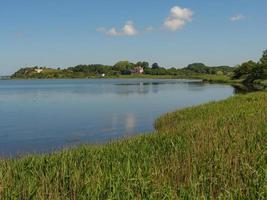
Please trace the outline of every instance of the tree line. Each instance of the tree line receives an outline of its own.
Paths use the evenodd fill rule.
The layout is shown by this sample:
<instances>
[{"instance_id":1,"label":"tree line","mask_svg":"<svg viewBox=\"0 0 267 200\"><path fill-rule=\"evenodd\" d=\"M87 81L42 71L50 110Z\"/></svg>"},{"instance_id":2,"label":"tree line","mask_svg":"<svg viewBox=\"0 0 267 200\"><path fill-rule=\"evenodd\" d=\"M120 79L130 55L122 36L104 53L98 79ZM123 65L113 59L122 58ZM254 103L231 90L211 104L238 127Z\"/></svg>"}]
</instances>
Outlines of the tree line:
<instances>
[{"instance_id":1,"label":"tree line","mask_svg":"<svg viewBox=\"0 0 267 200\"><path fill-rule=\"evenodd\" d=\"M201 74L222 75L230 77L232 79L240 79L247 83L252 83L256 80L261 79L267 79L267 50L265 50L262 56L258 62L251 61L251 60L235 67L223 66L207 66L202 63L196 63L190 64L186 67L182 68L166 67L161 67L158 63L154 63L150 65L149 62L141 61L134 63L127 61L120 61L113 65L92 64L84 65L78 65L73 67L69 67L65 69L57 68L37 67L39 66L32 67L22 68L13 74L11 78L78 78L83 78L98 77L104 74L108 77L116 77L122 75L131 75L134 68L138 67L142 67L145 75L170 75L175 76L186 77Z\"/></svg>"},{"instance_id":2,"label":"tree line","mask_svg":"<svg viewBox=\"0 0 267 200\"><path fill-rule=\"evenodd\" d=\"M195 63L191 64L186 67L182 68L166 67L161 67L158 63L154 63L151 65L145 61L141 61L134 63L127 61L120 61L112 66L109 65L95 64L82 65L82 64L64 69L59 68L55 68L39 67L40 66L22 68L13 74L10 78L82 78L99 76L104 73L106 76L110 76L131 75L134 68L138 67L142 67L145 75L165 75L182 76L186 76L196 74L211 74L228 75L233 72L233 68L228 66L221 66L213 67L207 66L202 63ZM37 69L43 70L38 74Z\"/></svg>"},{"instance_id":3,"label":"tree line","mask_svg":"<svg viewBox=\"0 0 267 200\"><path fill-rule=\"evenodd\" d=\"M255 62L251 60L242 64L238 66L234 69L233 79L240 79L244 80L245 83L252 83L256 80L261 79L267 79L267 50L265 50L262 56L258 62Z\"/></svg>"}]
</instances>

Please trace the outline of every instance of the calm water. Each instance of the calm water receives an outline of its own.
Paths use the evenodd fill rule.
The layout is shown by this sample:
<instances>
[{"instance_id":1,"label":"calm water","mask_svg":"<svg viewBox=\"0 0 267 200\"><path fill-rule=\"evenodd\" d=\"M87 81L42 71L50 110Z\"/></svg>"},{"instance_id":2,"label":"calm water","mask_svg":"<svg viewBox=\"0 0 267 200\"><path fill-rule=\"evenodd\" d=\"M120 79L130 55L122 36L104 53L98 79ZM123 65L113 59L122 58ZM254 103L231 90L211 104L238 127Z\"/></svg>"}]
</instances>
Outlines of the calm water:
<instances>
[{"instance_id":1,"label":"calm water","mask_svg":"<svg viewBox=\"0 0 267 200\"><path fill-rule=\"evenodd\" d=\"M178 80L166 80L116 79L106 80L103 79L99 80L16 80L0 81L0 155L5 156L14 155L29 152L45 152L61 148L66 146L83 143L101 143L115 138L129 136L144 132L152 131L154 120L162 114L171 111L181 108L216 100L223 99L233 95L235 89L230 86L213 84L204 84L198 81Z\"/></svg>"}]
</instances>

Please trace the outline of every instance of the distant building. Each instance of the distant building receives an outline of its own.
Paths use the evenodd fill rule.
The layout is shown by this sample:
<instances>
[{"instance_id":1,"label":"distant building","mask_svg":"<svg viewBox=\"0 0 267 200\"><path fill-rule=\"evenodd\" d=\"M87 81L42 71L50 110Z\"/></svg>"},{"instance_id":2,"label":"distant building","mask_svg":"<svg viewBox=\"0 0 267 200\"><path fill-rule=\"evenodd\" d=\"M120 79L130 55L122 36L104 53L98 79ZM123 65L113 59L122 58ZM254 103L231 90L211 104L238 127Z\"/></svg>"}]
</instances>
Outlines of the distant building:
<instances>
[{"instance_id":1,"label":"distant building","mask_svg":"<svg viewBox=\"0 0 267 200\"><path fill-rule=\"evenodd\" d=\"M143 68L138 66L139 67L135 67L135 68L131 70L131 73L136 74L143 74L144 73L144 69Z\"/></svg>"},{"instance_id":2,"label":"distant building","mask_svg":"<svg viewBox=\"0 0 267 200\"><path fill-rule=\"evenodd\" d=\"M100 75L103 77L107 76L103 73L103 74Z\"/></svg>"},{"instance_id":3,"label":"distant building","mask_svg":"<svg viewBox=\"0 0 267 200\"><path fill-rule=\"evenodd\" d=\"M41 73L43 70L44 69L34 69L36 73Z\"/></svg>"}]
</instances>

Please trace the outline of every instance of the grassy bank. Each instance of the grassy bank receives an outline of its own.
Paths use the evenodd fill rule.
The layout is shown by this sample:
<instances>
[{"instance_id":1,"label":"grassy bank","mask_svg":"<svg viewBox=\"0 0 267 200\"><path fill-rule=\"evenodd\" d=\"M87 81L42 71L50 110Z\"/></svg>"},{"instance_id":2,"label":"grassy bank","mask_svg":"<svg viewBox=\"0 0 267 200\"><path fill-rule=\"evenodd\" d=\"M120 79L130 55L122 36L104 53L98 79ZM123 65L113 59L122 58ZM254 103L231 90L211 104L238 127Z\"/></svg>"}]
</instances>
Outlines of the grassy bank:
<instances>
[{"instance_id":1,"label":"grassy bank","mask_svg":"<svg viewBox=\"0 0 267 200\"><path fill-rule=\"evenodd\" d=\"M204 81L204 82L215 83L224 83L233 84L242 83L243 80L241 79L232 80L230 76L222 75L218 75L202 74L197 74L195 75L191 75L190 78L200 79Z\"/></svg>"},{"instance_id":2,"label":"grassy bank","mask_svg":"<svg viewBox=\"0 0 267 200\"><path fill-rule=\"evenodd\" d=\"M40 78L25 77L21 78L12 77L11 79L15 80L36 79L198 79L204 81L202 82L227 84L236 85L236 84L245 86L243 82L245 80L243 79L233 79L229 76L225 75L211 74L203 74L193 73L189 74L171 75L161 75L141 74L119 75L107 75L103 77L99 75L93 75L79 74L79 73L75 75L77 76L69 76L65 77L65 76L52 77L48 76L46 78L38 77ZM257 80L253 82L255 83L251 83L251 87L255 86L255 89L266 89L267 87L267 81L265 80Z\"/></svg>"},{"instance_id":3,"label":"grassy bank","mask_svg":"<svg viewBox=\"0 0 267 200\"><path fill-rule=\"evenodd\" d=\"M166 114L157 120L155 124L156 129L155 133L115 142L101 146L82 146L75 149L69 149L49 155L37 156L30 156L20 159L4 160L0 161L0 199L137 199L267 199L267 191L267 93L260 92L246 95L238 95L223 101L211 103Z\"/></svg>"},{"instance_id":4,"label":"grassy bank","mask_svg":"<svg viewBox=\"0 0 267 200\"><path fill-rule=\"evenodd\" d=\"M117 79L122 78L129 79L133 78L133 79L137 78L144 79L201 79L205 81L214 82L220 82L231 83L236 82L235 80L231 80L229 76L224 75L208 74L201 74L190 72L192 73L183 73L175 75L163 75L141 74L132 74L124 75L120 74L114 75L108 75L108 74L104 77L101 76L101 74L97 75L88 74L82 73L72 73L65 76L54 76L50 75L53 74L56 69L45 69L45 75L43 74L39 74L33 73L34 76L29 76L31 75L25 76L12 76L11 79L19 80L30 79L102 79L100 78Z\"/></svg>"},{"instance_id":5,"label":"grassy bank","mask_svg":"<svg viewBox=\"0 0 267 200\"><path fill-rule=\"evenodd\" d=\"M259 79L254 81L253 82L254 85L259 87L261 89L267 89L267 80L263 80Z\"/></svg>"},{"instance_id":6,"label":"grassy bank","mask_svg":"<svg viewBox=\"0 0 267 200\"><path fill-rule=\"evenodd\" d=\"M231 79L231 77L225 75L201 74L182 75L154 75L138 74L135 74L131 75L121 75L112 77L112 76L106 78L138 78L157 79L197 79L201 80L205 82L214 83L222 83L231 84L242 83L243 80L240 79L236 80Z\"/></svg>"}]
</instances>

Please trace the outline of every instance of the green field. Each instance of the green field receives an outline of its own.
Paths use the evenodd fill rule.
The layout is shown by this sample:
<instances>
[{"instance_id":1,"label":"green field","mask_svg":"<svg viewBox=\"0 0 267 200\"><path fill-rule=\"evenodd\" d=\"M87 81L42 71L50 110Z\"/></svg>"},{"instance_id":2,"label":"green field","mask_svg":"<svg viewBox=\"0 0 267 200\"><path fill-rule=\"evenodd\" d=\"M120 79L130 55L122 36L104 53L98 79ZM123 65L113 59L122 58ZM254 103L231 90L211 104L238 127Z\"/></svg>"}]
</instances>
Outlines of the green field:
<instances>
[{"instance_id":1,"label":"green field","mask_svg":"<svg viewBox=\"0 0 267 200\"><path fill-rule=\"evenodd\" d=\"M159 118L155 123L156 131L145 135L113 142L102 146L82 146L72 149L68 149L48 155L33 155L18 159L0 160L0 199L63 199L181 199L267 199L267 93L260 92L243 95L237 95L226 100L218 102L213 102L167 114Z\"/></svg>"}]
</instances>

